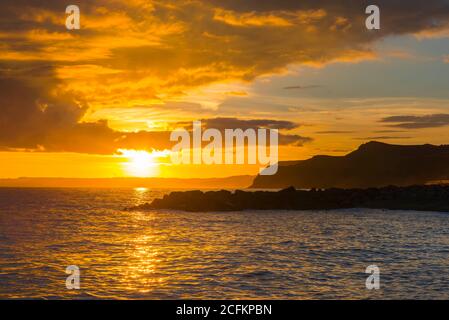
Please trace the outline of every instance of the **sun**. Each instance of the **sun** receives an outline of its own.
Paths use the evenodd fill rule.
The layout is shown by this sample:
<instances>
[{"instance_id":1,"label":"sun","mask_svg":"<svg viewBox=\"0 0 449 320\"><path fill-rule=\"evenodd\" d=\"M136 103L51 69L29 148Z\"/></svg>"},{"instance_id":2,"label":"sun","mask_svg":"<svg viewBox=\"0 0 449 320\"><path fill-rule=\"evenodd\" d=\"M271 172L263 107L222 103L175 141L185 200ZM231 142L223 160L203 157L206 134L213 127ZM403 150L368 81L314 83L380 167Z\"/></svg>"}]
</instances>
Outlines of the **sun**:
<instances>
[{"instance_id":1,"label":"sun","mask_svg":"<svg viewBox=\"0 0 449 320\"><path fill-rule=\"evenodd\" d=\"M127 159L127 161L123 163L126 173L131 176L138 177L149 177L157 175L159 170L159 165L156 159L156 155L154 153L150 153L146 151L140 150L135 150L119 149L118 151L121 155Z\"/></svg>"}]
</instances>

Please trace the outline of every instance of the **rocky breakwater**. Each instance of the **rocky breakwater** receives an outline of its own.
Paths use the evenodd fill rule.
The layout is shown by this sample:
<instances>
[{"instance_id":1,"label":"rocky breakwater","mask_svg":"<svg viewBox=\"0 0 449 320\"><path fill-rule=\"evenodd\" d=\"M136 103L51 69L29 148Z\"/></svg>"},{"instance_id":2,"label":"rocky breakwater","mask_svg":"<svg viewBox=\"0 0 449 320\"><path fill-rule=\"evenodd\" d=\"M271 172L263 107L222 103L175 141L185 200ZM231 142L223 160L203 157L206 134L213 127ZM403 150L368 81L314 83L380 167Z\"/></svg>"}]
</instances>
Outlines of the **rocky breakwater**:
<instances>
[{"instance_id":1,"label":"rocky breakwater","mask_svg":"<svg viewBox=\"0 0 449 320\"><path fill-rule=\"evenodd\" d=\"M142 210L167 209L197 212L220 211L263 210L324 210L346 208L368 208L402 210L433 211L449 212L449 185L424 185L420 186L398 187L393 186L378 188L356 189L340 189L334 188L319 190L315 189L309 190L297 190L293 187L274 192L270 191L245 191L237 190L233 192L224 190L218 191L197 191L172 192L161 199L155 199L153 202L126 209L130 210Z\"/></svg>"}]
</instances>

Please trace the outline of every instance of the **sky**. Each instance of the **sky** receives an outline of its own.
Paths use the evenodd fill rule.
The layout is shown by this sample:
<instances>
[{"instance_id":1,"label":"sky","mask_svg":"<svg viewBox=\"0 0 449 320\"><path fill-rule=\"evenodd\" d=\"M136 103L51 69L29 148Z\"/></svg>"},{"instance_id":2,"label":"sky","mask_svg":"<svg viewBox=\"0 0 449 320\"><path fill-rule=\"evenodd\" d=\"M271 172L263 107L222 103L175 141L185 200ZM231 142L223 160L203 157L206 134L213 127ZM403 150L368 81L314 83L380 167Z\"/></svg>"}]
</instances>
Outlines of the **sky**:
<instances>
[{"instance_id":1,"label":"sky","mask_svg":"<svg viewBox=\"0 0 449 320\"><path fill-rule=\"evenodd\" d=\"M280 133L280 160L305 159L318 154L343 155L372 140L398 144L448 144L449 128L449 0L379 1L271 0L163 0L74 0L69 3L59 0L2 0L0 4L0 178L31 177L115 177L128 176L205 177L256 174L259 167L247 165L173 166L167 159L167 152L173 145L168 138L172 130L196 120L202 120L204 128L278 128ZM81 14L81 29L66 30L66 5L78 4ZM380 9L381 30L367 30L365 7L375 3Z\"/></svg>"}]
</instances>

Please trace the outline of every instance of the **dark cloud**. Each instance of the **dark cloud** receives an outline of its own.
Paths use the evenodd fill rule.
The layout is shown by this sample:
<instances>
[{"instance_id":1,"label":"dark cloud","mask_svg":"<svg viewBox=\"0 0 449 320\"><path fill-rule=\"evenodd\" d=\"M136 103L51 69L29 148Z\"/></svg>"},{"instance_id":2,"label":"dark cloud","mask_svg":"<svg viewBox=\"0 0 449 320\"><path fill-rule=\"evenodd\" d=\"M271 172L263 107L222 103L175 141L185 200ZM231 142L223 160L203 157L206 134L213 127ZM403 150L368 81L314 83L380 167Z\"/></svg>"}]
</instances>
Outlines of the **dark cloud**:
<instances>
[{"instance_id":1,"label":"dark cloud","mask_svg":"<svg viewBox=\"0 0 449 320\"><path fill-rule=\"evenodd\" d=\"M251 128L262 128L284 130L289 130L294 129L299 127L300 125L294 122L281 120L263 119L241 119L229 117L219 117L215 118L205 119L200 119L201 122L204 128L214 128L219 130L230 129L240 129L245 130ZM175 125L189 128L192 126L192 122L179 122Z\"/></svg>"},{"instance_id":2,"label":"dark cloud","mask_svg":"<svg viewBox=\"0 0 449 320\"><path fill-rule=\"evenodd\" d=\"M170 149L176 142L170 142L170 131L156 131L122 132L111 129L106 120L95 122L81 122L88 108L87 104L74 95L66 94L61 94L52 90L47 90L39 84L8 78L0 78L0 107L0 149L5 150L15 150L19 149L55 152L73 152L99 154L113 154L118 149L141 149L145 150L158 149ZM205 128L214 128L220 130L241 128L245 130L251 128L262 128L286 130L297 128L298 124L287 121L262 119L258 120L245 120L233 118L202 119ZM300 146L312 139L297 135L279 134L279 141L280 145L289 145ZM191 122L181 122L175 125L191 127ZM55 89L57 83L53 83L52 89Z\"/></svg>"},{"instance_id":3,"label":"dark cloud","mask_svg":"<svg viewBox=\"0 0 449 320\"><path fill-rule=\"evenodd\" d=\"M284 134L280 133L279 136L279 145L288 145L293 146L300 147L307 143L313 142L313 138L309 137L299 136L301 135L296 135Z\"/></svg>"},{"instance_id":4,"label":"dark cloud","mask_svg":"<svg viewBox=\"0 0 449 320\"><path fill-rule=\"evenodd\" d=\"M265 129L290 130L300 127L300 125L296 123L288 121L267 119L252 119L224 118L218 117L220 118L201 119L202 129L218 129L224 136L224 131L227 129L243 129L241 130L254 129L256 130L261 128ZM306 143L313 141L311 137L306 137L294 134L286 134L279 131L279 145L303 146ZM191 131L192 128L192 122L177 122L174 127L181 127Z\"/></svg>"},{"instance_id":5,"label":"dark cloud","mask_svg":"<svg viewBox=\"0 0 449 320\"><path fill-rule=\"evenodd\" d=\"M355 138L353 139L360 140L371 140L369 141L376 140L386 140L403 139L410 139L413 137L405 136L373 136L371 137L361 137Z\"/></svg>"},{"instance_id":6,"label":"dark cloud","mask_svg":"<svg viewBox=\"0 0 449 320\"><path fill-rule=\"evenodd\" d=\"M169 132L135 132L131 133L116 131L108 127L107 121L91 122L80 122L88 108L87 104L73 95L56 93L52 90L48 91L38 85L16 79L0 78L0 135L0 146L4 149L14 150L19 149L47 151L91 153L102 154L112 154L119 148L142 149L162 149L170 147Z\"/></svg>"},{"instance_id":7,"label":"dark cloud","mask_svg":"<svg viewBox=\"0 0 449 320\"><path fill-rule=\"evenodd\" d=\"M353 150L349 149L323 149L317 148L316 151L330 153L330 152L335 153L347 153Z\"/></svg>"},{"instance_id":8,"label":"dark cloud","mask_svg":"<svg viewBox=\"0 0 449 320\"><path fill-rule=\"evenodd\" d=\"M365 9L368 5L376 4L380 8L382 15L382 25L383 33L399 34L419 31L425 28L434 29L447 24L447 18L449 14L449 2L446 0L432 0L428 1L416 0L410 0L405 3L401 0L378 0L374 2L367 0L308 0L304 1L290 0L280 0L276 1L266 0L210 0L215 4L228 9L243 12L253 11L262 12L267 12L279 10L291 11L300 10L315 10L324 9L333 17L341 16L347 18L354 24L366 18Z\"/></svg>"},{"instance_id":9,"label":"dark cloud","mask_svg":"<svg viewBox=\"0 0 449 320\"><path fill-rule=\"evenodd\" d=\"M296 86L287 86L282 89L287 90L296 90L311 89L320 88L323 86L319 85L310 85L302 86L298 85Z\"/></svg>"},{"instance_id":10,"label":"dark cloud","mask_svg":"<svg viewBox=\"0 0 449 320\"><path fill-rule=\"evenodd\" d=\"M64 44L61 49L73 48L75 40L87 43L79 47L87 50L92 37L107 37L113 42L126 35L119 33L124 30L134 32L137 38L154 37L154 43L138 45L124 41L119 45L111 46L106 54L93 59L91 55L83 61L129 71L138 79L144 72L133 72L137 69L151 70L158 76L164 78L177 71L195 69L197 76L187 75L181 81L193 86L209 83L230 75L237 78L248 80L265 73L278 71L292 63L322 63L341 58L352 59L355 54L369 51L365 45L388 35L410 33L437 29L447 24L449 16L449 3L445 0L418 1L380 0L375 3L380 6L382 14L382 29L376 32L368 32L365 27L365 8L372 2L361 0L308 0L304 1L290 0L273 1L269 0L225 0L197 1L169 0L162 2L130 1L82 0L77 1L84 17L83 26L76 34L77 39L68 39L54 42L34 41L22 34L36 29L67 34L64 28L64 15L66 3L56 0L2 0L0 4L0 31L12 33L3 42L11 51L28 52L46 52L49 46ZM120 14L123 19L114 25L107 17ZM180 28L179 32L157 32L169 29L178 24ZM207 67L215 72L206 74L197 72L202 67ZM148 34L146 28L156 28L155 32ZM172 86L178 84L175 79L168 83Z\"/></svg>"},{"instance_id":11,"label":"dark cloud","mask_svg":"<svg viewBox=\"0 0 449 320\"><path fill-rule=\"evenodd\" d=\"M319 131L315 133L320 134L350 134L355 132L353 131L343 131L335 130L331 130L329 131Z\"/></svg>"},{"instance_id":12,"label":"dark cloud","mask_svg":"<svg viewBox=\"0 0 449 320\"><path fill-rule=\"evenodd\" d=\"M379 133L401 133L406 131L400 130L376 130L372 132Z\"/></svg>"},{"instance_id":13,"label":"dark cloud","mask_svg":"<svg viewBox=\"0 0 449 320\"><path fill-rule=\"evenodd\" d=\"M433 115L414 116L410 115L394 116L384 118L379 122L388 123L395 123L389 126L400 128L409 129L413 129L434 128L441 127L449 125L449 114L431 114Z\"/></svg>"}]
</instances>

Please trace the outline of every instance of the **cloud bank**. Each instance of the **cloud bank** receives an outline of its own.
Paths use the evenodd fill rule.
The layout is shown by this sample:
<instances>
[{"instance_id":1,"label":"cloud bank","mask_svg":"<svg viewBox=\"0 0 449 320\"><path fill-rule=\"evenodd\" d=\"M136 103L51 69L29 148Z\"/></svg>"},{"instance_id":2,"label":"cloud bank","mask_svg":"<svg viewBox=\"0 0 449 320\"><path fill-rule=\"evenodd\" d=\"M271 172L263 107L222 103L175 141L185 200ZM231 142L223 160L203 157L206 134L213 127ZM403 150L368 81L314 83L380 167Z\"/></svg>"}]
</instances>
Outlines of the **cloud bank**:
<instances>
[{"instance_id":1,"label":"cloud bank","mask_svg":"<svg viewBox=\"0 0 449 320\"><path fill-rule=\"evenodd\" d=\"M430 115L414 116L410 115L394 116L383 118L380 122L387 123L394 123L389 126L398 128L409 129L437 128L439 127L448 126L449 124L449 114L434 114Z\"/></svg>"},{"instance_id":2,"label":"cloud bank","mask_svg":"<svg viewBox=\"0 0 449 320\"><path fill-rule=\"evenodd\" d=\"M152 1L148 0L78 0L82 16L81 30L69 33L65 28L65 4L58 0L3 0L0 4L0 145L2 148L111 154L118 148L130 148L151 147L160 149L166 146L167 132L124 132L111 129L107 121L87 122L83 119L89 111L109 107L132 108L136 106L164 105L166 101L179 99L191 90L212 84L233 81L251 81L260 76L283 72L291 64L320 65L337 61L353 62L376 57L371 45L376 41L391 35L413 34L423 36L445 36L449 19L449 1L443 0L417 1L382 0L376 1L383 13L381 31L369 33L364 24L367 1L281 0L276 1L250 0L213 0L209 1L189 0ZM431 119L397 119L384 120L404 128L442 125L441 115L433 115ZM278 126L282 129L290 129L287 122L245 122L236 125L261 126ZM300 145L311 138L284 134L284 143ZM211 119L209 125L231 125L224 118Z\"/></svg>"}]
</instances>

